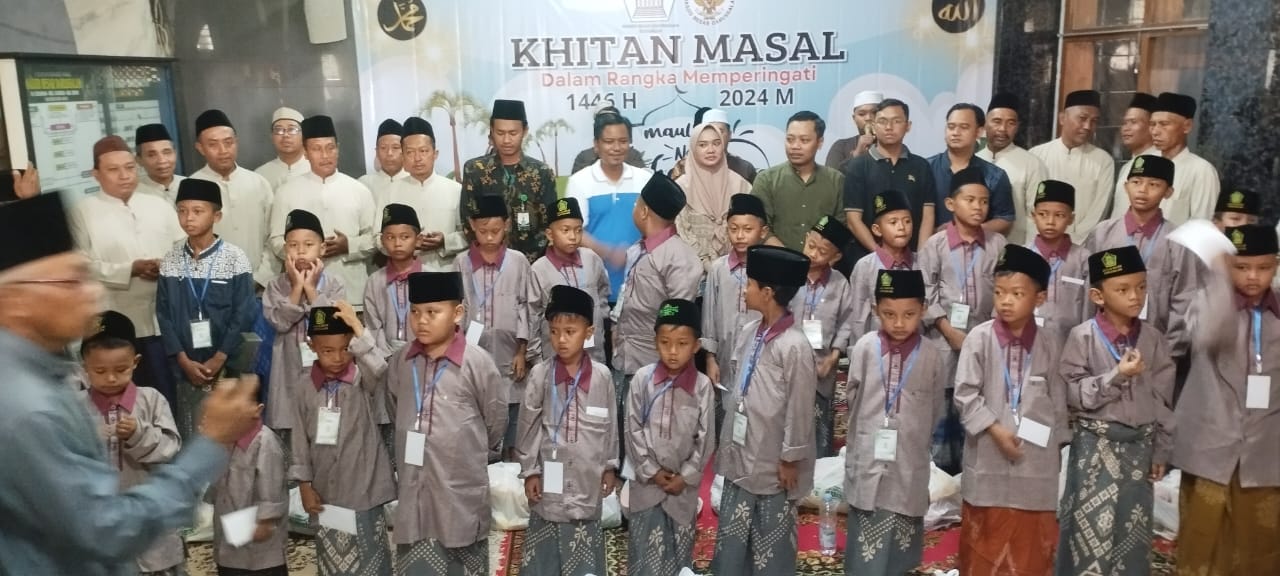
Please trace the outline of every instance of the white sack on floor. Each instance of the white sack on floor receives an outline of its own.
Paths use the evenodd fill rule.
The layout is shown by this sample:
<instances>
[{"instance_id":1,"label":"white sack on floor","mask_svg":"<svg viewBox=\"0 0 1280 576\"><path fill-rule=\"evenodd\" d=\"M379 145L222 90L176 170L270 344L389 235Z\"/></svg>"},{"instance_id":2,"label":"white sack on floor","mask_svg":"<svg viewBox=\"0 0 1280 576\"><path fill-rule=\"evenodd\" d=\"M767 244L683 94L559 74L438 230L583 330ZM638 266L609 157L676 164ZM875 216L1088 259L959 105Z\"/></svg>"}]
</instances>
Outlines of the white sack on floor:
<instances>
[{"instance_id":1,"label":"white sack on floor","mask_svg":"<svg viewBox=\"0 0 1280 576\"><path fill-rule=\"evenodd\" d=\"M1154 484L1153 531L1155 535L1170 540L1176 540L1179 527L1179 509L1181 478L1181 470L1173 470L1158 482Z\"/></svg>"},{"instance_id":2,"label":"white sack on floor","mask_svg":"<svg viewBox=\"0 0 1280 576\"><path fill-rule=\"evenodd\" d=\"M492 513L492 530L516 530L528 528L530 512L524 489L524 482L519 477L520 467L519 463L505 463L501 462L488 465L489 490Z\"/></svg>"},{"instance_id":3,"label":"white sack on floor","mask_svg":"<svg viewBox=\"0 0 1280 576\"><path fill-rule=\"evenodd\" d=\"M838 512L847 513L847 504L844 494L845 460L845 449L842 447L838 456L818 459L815 464L814 479L814 488L800 501L800 506L811 509L820 510L825 495L830 492L838 504Z\"/></svg>"},{"instance_id":4,"label":"white sack on floor","mask_svg":"<svg viewBox=\"0 0 1280 576\"><path fill-rule=\"evenodd\" d=\"M962 475L952 477L931 463L929 487L930 497L930 505L924 517L924 530L935 530L959 523L961 519L962 499L961 487Z\"/></svg>"}]
</instances>

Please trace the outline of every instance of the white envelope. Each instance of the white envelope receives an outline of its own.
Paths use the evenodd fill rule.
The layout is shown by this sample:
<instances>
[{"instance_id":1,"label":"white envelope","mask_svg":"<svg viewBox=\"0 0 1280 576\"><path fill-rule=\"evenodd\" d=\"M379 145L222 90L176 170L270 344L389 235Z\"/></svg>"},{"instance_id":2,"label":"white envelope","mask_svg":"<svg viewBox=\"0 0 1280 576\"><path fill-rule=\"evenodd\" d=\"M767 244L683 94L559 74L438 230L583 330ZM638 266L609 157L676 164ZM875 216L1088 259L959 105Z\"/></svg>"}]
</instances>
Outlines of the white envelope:
<instances>
[{"instance_id":1,"label":"white envelope","mask_svg":"<svg viewBox=\"0 0 1280 576\"><path fill-rule=\"evenodd\" d=\"M220 519L226 541L234 547L240 547L251 542L257 527L257 505L223 515Z\"/></svg>"},{"instance_id":2,"label":"white envelope","mask_svg":"<svg viewBox=\"0 0 1280 576\"><path fill-rule=\"evenodd\" d=\"M318 516L318 521L321 526L326 528L340 531L353 535L357 535L357 528L356 515L353 509L346 508L325 504L322 510Z\"/></svg>"}]
</instances>

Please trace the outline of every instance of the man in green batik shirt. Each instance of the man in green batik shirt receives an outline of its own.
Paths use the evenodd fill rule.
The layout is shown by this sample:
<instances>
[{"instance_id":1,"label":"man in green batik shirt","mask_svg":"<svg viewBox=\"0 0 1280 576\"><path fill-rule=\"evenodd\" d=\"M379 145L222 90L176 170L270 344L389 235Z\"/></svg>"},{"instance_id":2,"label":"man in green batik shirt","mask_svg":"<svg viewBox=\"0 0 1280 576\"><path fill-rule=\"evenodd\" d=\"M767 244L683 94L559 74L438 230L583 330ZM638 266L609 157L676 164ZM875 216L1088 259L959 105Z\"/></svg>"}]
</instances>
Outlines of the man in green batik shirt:
<instances>
[{"instance_id":1,"label":"man in green batik shirt","mask_svg":"<svg viewBox=\"0 0 1280 576\"><path fill-rule=\"evenodd\" d=\"M816 163L816 153L822 146L826 123L816 114L810 111L800 111L788 120L786 131L786 148L787 162L774 166L759 173L753 183L752 195L759 197L764 205L771 229L781 243L787 247L798 251L803 249L805 235L824 215L842 222L844 218L843 187L845 176L838 170Z\"/></svg>"},{"instance_id":2,"label":"man in green batik shirt","mask_svg":"<svg viewBox=\"0 0 1280 576\"><path fill-rule=\"evenodd\" d=\"M523 140L527 133L528 124L523 101L515 100L495 100L490 121L490 138L493 145L493 153L467 161L464 166L459 211L463 230L469 230L467 223L474 206L473 197L491 195L504 197L511 217L508 234L508 247L524 253L531 263L544 254L547 244L544 232L547 222L546 206L557 200L554 172L543 163L523 154Z\"/></svg>"}]
</instances>

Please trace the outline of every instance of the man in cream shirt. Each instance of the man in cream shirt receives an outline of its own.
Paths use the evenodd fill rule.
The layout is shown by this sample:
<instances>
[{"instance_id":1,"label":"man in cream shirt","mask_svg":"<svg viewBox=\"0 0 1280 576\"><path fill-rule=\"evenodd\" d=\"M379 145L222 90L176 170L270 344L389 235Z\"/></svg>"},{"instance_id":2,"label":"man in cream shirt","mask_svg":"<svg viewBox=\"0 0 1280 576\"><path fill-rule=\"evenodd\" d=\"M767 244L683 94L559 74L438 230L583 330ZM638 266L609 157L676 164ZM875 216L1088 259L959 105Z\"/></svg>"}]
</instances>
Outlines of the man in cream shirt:
<instances>
[{"instance_id":1,"label":"man in cream shirt","mask_svg":"<svg viewBox=\"0 0 1280 576\"><path fill-rule=\"evenodd\" d=\"M138 351L144 357L136 378L137 384L156 388L172 399L173 391L166 358L155 318L156 290L160 259L184 236L172 204L151 194L138 194L138 175L134 156L123 139L117 136L108 136L98 141L93 148L94 165L92 174L102 188L99 192L83 198L73 207L70 217L73 235L80 250L88 256L94 277L104 285L105 308L125 314L134 325L138 338Z\"/></svg>"},{"instance_id":2,"label":"man in cream shirt","mask_svg":"<svg viewBox=\"0 0 1280 576\"><path fill-rule=\"evenodd\" d=\"M404 162L402 147L403 126L394 119L386 119L379 126L375 143L376 170L358 178L373 194L375 205L380 206L386 204L391 185L396 181L406 178L408 174L403 170Z\"/></svg>"},{"instance_id":3,"label":"man in cream shirt","mask_svg":"<svg viewBox=\"0 0 1280 576\"><path fill-rule=\"evenodd\" d=\"M412 207L417 214L421 228L417 243L421 263L424 271L439 272L452 271L456 255L467 248L467 239L460 227L460 219L457 213L462 184L434 172L434 165L438 155L432 126L423 118L409 117L403 125L402 149L407 176L391 184L386 201L379 204L379 215L386 204L397 203Z\"/></svg>"},{"instance_id":4,"label":"man in cream shirt","mask_svg":"<svg viewBox=\"0 0 1280 576\"><path fill-rule=\"evenodd\" d=\"M1192 129L1197 105L1194 98L1182 94L1162 93L1157 98L1151 113L1150 128L1153 148L1163 157L1171 160L1175 167L1175 183L1173 196L1160 202L1164 217L1176 225L1180 225L1191 219L1211 219L1220 189L1219 175L1213 165L1187 148L1187 140ZM1121 214L1129 208L1128 195L1119 193L1123 190L1123 179L1117 185L1113 214Z\"/></svg>"},{"instance_id":5,"label":"man in cream shirt","mask_svg":"<svg viewBox=\"0 0 1280 576\"><path fill-rule=\"evenodd\" d=\"M1030 152L1038 157L1047 166L1049 178L1069 183L1075 188L1075 223L1067 229L1075 243L1082 243L1096 226L1106 217L1111 200L1115 175L1115 161L1110 154L1092 144L1100 116L1100 94L1092 90L1079 90L1067 95L1063 112L1059 112L1060 134L1059 138L1032 148Z\"/></svg>"},{"instance_id":6,"label":"man in cream shirt","mask_svg":"<svg viewBox=\"0 0 1280 576\"><path fill-rule=\"evenodd\" d=\"M175 173L177 157L171 136L163 124L147 124L138 127L135 131L135 148L137 155L137 161L144 170L138 181L137 191L153 195L166 200L172 207L175 203L178 185L184 177Z\"/></svg>"},{"instance_id":7,"label":"man in cream shirt","mask_svg":"<svg viewBox=\"0 0 1280 576\"><path fill-rule=\"evenodd\" d=\"M375 238L378 216L371 192L357 180L337 171L339 151L334 124L330 117L321 115L305 119L302 124L304 152L311 166L311 172L290 179L279 189L271 216L270 248L276 259L282 262L286 220L290 211L297 209L309 211L318 217L325 232L330 235L325 240L323 255L326 275L338 276L344 284L347 301L358 311L363 309L363 295L368 273L366 266L375 249Z\"/></svg>"},{"instance_id":8,"label":"man in cream shirt","mask_svg":"<svg viewBox=\"0 0 1280 576\"><path fill-rule=\"evenodd\" d=\"M1014 95L1007 93L997 93L992 98L988 107L985 121L986 147L976 153L978 157L988 161L1003 169L1009 177L1012 189L1015 211L1015 219L1007 236L1011 244L1024 245L1036 236L1036 227L1032 219L1036 191L1040 183L1049 177L1047 169L1039 158L1014 143L1019 126L1018 100Z\"/></svg>"},{"instance_id":9,"label":"man in cream shirt","mask_svg":"<svg viewBox=\"0 0 1280 576\"><path fill-rule=\"evenodd\" d=\"M1122 216L1129 206L1125 183L1134 159L1142 155L1159 155L1159 150L1152 145L1151 124L1151 114L1155 109L1157 101L1156 97L1148 93L1138 92L1133 97L1123 117L1120 135L1123 144L1129 152L1130 158L1122 166L1117 176L1110 217Z\"/></svg>"},{"instance_id":10,"label":"man in cream shirt","mask_svg":"<svg viewBox=\"0 0 1280 576\"><path fill-rule=\"evenodd\" d=\"M271 131L273 146L278 156L253 170L268 181L273 190L278 189L287 179L310 172L310 164L303 154L301 130L302 114L290 107L279 107L272 115Z\"/></svg>"},{"instance_id":11,"label":"man in cream shirt","mask_svg":"<svg viewBox=\"0 0 1280 576\"><path fill-rule=\"evenodd\" d=\"M254 276L256 282L263 286L273 278L278 268L270 268L271 259L264 259L269 231L269 221L274 193L267 179L238 165L238 138L233 126L225 114L218 109L204 111L196 120L196 149L205 159L208 164L190 176L218 183L222 190L222 219L215 224L215 232L225 241L242 249L253 266L257 267Z\"/></svg>"}]
</instances>

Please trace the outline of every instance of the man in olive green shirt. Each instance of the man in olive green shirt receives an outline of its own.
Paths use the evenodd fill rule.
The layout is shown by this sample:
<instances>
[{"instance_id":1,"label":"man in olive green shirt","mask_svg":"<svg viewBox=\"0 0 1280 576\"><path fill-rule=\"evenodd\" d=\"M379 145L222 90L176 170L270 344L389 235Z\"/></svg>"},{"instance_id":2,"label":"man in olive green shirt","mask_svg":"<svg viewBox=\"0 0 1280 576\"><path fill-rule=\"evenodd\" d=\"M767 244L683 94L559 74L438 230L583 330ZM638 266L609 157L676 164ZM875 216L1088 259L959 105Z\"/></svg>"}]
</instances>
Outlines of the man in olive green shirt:
<instances>
[{"instance_id":1,"label":"man in olive green shirt","mask_svg":"<svg viewBox=\"0 0 1280 576\"><path fill-rule=\"evenodd\" d=\"M801 110L788 120L786 131L786 152L788 161L758 173L751 192L762 200L772 231L787 248L802 250L806 232L825 215L843 222L843 196L844 176L840 171L820 165L815 162L817 151L822 147L826 124L816 113Z\"/></svg>"}]
</instances>

